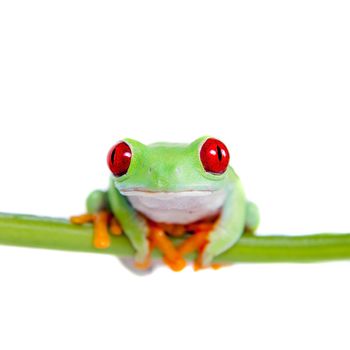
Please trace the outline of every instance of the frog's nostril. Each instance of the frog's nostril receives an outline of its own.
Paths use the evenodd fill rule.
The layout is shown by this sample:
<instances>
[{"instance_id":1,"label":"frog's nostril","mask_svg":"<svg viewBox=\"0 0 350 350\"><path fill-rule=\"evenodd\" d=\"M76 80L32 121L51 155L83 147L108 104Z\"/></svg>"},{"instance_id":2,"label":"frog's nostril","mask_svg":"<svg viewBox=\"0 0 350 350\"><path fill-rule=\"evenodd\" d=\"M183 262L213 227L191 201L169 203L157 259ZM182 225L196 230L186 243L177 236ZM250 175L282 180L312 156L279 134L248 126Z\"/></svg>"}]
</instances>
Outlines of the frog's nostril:
<instances>
[{"instance_id":1,"label":"frog's nostril","mask_svg":"<svg viewBox=\"0 0 350 350\"><path fill-rule=\"evenodd\" d=\"M168 185L169 184L167 179L162 177L163 178L158 178L157 181L157 185L159 189L166 188Z\"/></svg>"}]
</instances>

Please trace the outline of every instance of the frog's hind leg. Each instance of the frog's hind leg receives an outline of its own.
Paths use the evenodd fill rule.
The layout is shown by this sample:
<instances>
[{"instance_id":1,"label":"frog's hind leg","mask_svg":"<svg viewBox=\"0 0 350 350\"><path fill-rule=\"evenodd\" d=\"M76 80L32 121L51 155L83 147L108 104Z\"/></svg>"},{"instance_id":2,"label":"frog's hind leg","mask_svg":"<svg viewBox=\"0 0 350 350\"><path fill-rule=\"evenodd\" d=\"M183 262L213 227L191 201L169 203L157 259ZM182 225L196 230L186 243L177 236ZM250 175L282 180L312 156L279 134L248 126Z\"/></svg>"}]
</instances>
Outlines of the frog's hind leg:
<instances>
[{"instance_id":1,"label":"frog's hind leg","mask_svg":"<svg viewBox=\"0 0 350 350\"><path fill-rule=\"evenodd\" d=\"M249 234L253 234L257 229L260 221L260 217L259 210L255 203L248 201L246 205L246 213L245 230L244 232Z\"/></svg>"}]
</instances>

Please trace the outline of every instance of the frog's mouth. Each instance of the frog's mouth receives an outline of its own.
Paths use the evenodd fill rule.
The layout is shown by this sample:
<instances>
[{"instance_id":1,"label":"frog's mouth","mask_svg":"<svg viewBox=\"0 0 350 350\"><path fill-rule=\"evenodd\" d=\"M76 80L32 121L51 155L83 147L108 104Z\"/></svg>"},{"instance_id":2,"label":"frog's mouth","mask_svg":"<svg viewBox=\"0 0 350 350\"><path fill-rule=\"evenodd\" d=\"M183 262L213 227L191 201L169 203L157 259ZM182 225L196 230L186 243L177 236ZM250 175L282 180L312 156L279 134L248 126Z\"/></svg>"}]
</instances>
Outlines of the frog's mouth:
<instances>
[{"instance_id":1,"label":"frog's mouth","mask_svg":"<svg viewBox=\"0 0 350 350\"><path fill-rule=\"evenodd\" d=\"M123 189L125 190L120 190L120 193L125 196L150 197L164 198L169 197L167 198L182 197L196 197L207 196L213 194L214 190L195 190L173 191L152 191L144 189Z\"/></svg>"}]
</instances>

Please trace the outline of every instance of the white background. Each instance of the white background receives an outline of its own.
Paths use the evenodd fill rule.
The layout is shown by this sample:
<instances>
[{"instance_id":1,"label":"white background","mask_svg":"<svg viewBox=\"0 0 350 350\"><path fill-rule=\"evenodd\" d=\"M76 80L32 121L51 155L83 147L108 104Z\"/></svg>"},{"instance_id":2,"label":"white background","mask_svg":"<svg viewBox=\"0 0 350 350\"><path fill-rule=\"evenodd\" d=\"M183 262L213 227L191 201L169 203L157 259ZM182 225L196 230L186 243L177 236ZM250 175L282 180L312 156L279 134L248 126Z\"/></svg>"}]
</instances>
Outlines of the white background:
<instances>
[{"instance_id":1,"label":"white background","mask_svg":"<svg viewBox=\"0 0 350 350\"><path fill-rule=\"evenodd\" d=\"M109 173L105 161L108 148L119 138L131 137L146 143L156 141L190 142L203 134L210 134L223 140L231 150L232 164L242 178L248 196L260 206L262 218L259 234L331 232L350 232L349 139L350 93L350 9L348 1L181 1L0 1L0 211L65 217L83 212L85 198L90 190L106 187ZM218 271L193 272L191 268L177 274L163 268L144 278L133 276L121 266L115 257L0 246L0 349L257 349L349 349L350 267L348 262L316 264L237 265Z\"/></svg>"}]
</instances>

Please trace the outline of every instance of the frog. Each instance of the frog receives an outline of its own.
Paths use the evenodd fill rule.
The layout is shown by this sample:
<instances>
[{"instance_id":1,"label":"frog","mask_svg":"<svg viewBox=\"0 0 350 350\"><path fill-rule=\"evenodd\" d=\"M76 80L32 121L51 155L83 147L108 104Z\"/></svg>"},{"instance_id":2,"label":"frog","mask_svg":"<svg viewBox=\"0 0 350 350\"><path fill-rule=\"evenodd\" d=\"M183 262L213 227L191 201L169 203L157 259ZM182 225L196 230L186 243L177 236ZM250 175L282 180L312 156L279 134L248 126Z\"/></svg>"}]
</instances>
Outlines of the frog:
<instances>
[{"instance_id":1,"label":"frog","mask_svg":"<svg viewBox=\"0 0 350 350\"><path fill-rule=\"evenodd\" d=\"M254 233L259 225L260 217L258 208L255 203L247 200L240 178L230 164L230 152L222 141L210 136L203 136L190 143L178 143L158 142L147 145L131 138L125 138L115 143L110 149L107 156L107 163L111 173L108 190L96 190L90 193L86 201L87 213L79 216L72 216L71 221L76 224L92 222L94 227L93 244L97 249L107 249L111 242L110 235L125 234L134 249L134 269L148 269L152 266L151 251L156 248L160 250L164 263L175 271L181 271L187 264L186 256L190 253L196 252L195 269L215 267L215 258L235 245L244 233ZM173 243L171 236L184 238L180 244Z\"/></svg>"}]
</instances>

